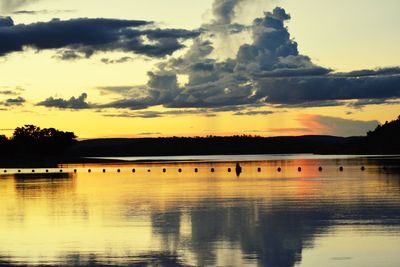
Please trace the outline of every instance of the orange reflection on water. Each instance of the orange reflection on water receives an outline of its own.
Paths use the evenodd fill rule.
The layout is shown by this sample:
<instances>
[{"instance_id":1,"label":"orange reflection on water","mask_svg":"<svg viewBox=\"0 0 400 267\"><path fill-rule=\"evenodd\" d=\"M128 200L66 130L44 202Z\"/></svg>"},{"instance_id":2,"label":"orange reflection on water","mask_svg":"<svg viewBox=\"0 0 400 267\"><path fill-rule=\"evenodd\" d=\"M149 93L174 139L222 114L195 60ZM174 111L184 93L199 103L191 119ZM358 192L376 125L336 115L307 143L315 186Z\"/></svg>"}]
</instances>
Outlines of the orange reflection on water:
<instances>
[{"instance_id":1,"label":"orange reflection on water","mask_svg":"<svg viewBox=\"0 0 400 267\"><path fill-rule=\"evenodd\" d=\"M341 216L348 221L359 219L372 221L395 215L400 202L399 187L393 175L379 173L376 166L369 166L367 171L361 172L358 165L346 164L343 172L338 170L339 164L335 161L294 160L290 161L242 162L243 172L238 178L234 172L235 163L160 163L142 164L90 165L62 166L78 170L77 174L47 175L30 178L26 175L0 177L0 256L7 255L14 263L43 264L63 264L93 257L98 261L119 264L146 259L145 255L177 257L184 263L194 265L220 264L225 266L233 257L238 264L263 265L279 253L288 253L288 258L312 246L312 240L328 231L335 220ZM257 255L261 251L270 251L270 256ZM255 250L243 249L252 246L261 246ZM317 167L324 165L321 173Z\"/></svg>"}]
</instances>

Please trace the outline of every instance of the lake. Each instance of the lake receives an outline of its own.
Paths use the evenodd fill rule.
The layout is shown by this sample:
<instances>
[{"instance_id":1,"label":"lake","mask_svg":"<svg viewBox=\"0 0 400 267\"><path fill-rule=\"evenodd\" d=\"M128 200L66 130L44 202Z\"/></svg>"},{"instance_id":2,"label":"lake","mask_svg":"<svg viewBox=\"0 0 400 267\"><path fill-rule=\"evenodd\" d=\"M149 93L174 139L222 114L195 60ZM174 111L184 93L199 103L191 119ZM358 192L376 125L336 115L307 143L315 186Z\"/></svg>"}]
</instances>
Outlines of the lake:
<instances>
[{"instance_id":1,"label":"lake","mask_svg":"<svg viewBox=\"0 0 400 267\"><path fill-rule=\"evenodd\" d=\"M246 266L400 266L400 157L380 157L283 155L263 157L257 156L220 156L216 159L201 158L194 162L191 156L182 162L160 161L173 159L158 158L151 162L63 165L56 169L39 169L31 170L1 169L0 184L0 266ZM236 161L241 161L242 172L238 177L235 172Z\"/></svg>"}]
</instances>

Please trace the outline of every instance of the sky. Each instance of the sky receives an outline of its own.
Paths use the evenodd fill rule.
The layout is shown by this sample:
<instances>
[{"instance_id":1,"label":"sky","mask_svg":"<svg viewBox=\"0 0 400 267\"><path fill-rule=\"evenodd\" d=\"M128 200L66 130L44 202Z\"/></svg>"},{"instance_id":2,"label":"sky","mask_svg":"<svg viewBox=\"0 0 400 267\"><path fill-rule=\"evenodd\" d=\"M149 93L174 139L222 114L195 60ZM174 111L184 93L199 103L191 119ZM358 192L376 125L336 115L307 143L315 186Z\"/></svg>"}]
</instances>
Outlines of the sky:
<instances>
[{"instance_id":1,"label":"sky","mask_svg":"<svg viewBox=\"0 0 400 267\"><path fill-rule=\"evenodd\" d=\"M74 132L81 138L234 135L255 135L264 136L320 134L346 136L363 135L381 123L395 119L400 113L400 49L399 18L400 2L396 0L355 0L349 1L287 0L132 0L0 0L0 134L10 136L14 128L27 124L33 124L45 128L51 127Z\"/></svg>"}]
</instances>

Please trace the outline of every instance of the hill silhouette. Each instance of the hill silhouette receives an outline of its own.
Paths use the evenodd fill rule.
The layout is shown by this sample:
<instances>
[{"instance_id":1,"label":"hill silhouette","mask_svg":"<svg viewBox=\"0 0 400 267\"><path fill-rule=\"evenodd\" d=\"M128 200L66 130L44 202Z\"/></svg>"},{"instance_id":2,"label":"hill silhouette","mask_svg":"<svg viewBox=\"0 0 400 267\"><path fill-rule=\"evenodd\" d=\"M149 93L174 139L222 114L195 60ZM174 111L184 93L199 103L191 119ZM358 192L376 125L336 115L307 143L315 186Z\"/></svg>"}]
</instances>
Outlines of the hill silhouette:
<instances>
[{"instance_id":1,"label":"hill silhouette","mask_svg":"<svg viewBox=\"0 0 400 267\"><path fill-rule=\"evenodd\" d=\"M367 144L370 150L378 152L376 153L391 154L400 153L400 115L397 119L390 122L386 121L383 125L378 125L376 129L367 133Z\"/></svg>"}]
</instances>

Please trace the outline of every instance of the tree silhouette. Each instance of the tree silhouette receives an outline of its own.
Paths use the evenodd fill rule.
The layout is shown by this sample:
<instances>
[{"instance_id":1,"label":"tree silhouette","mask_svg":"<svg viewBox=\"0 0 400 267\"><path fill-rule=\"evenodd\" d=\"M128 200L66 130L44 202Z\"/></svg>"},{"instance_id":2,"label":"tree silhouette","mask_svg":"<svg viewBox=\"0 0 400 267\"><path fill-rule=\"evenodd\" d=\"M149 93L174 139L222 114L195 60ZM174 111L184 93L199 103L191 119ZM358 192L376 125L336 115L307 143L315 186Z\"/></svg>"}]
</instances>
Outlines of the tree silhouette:
<instances>
[{"instance_id":1,"label":"tree silhouette","mask_svg":"<svg viewBox=\"0 0 400 267\"><path fill-rule=\"evenodd\" d=\"M25 125L25 126L16 128L11 139L13 146L17 151L26 153L43 154L55 154L59 153L63 151L68 147L72 145L76 142L76 135L71 132L65 132L52 128L46 128L42 129L36 126L32 125Z\"/></svg>"}]
</instances>

